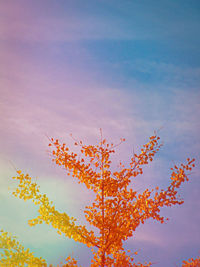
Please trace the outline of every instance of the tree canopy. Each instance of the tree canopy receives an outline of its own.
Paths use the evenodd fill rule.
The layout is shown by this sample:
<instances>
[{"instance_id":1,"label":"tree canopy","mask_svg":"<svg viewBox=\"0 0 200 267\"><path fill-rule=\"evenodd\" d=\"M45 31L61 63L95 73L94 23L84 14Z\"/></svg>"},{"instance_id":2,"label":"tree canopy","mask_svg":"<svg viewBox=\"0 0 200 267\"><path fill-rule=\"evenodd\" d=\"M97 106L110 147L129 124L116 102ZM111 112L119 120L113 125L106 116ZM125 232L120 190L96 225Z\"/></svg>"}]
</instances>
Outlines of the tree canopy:
<instances>
[{"instance_id":1,"label":"tree canopy","mask_svg":"<svg viewBox=\"0 0 200 267\"><path fill-rule=\"evenodd\" d=\"M17 170L17 175L13 178L19 183L16 189L13 193L14 196L24 200L31 200L38 208L38 216L28 221L29 226L44 223L50 225L57 230L58 234L62 234L86 245L93 251L93 258L91 261L91 267L100 266L102 267L107 266L137 266L144 267L151 266L151 262L147 263L136 263L135 258L137 251L133 252L124 248L125 241L132 237L140 224L144 224L147 219L151 218L163 224L168 219L160 215L161 207L169 207L183 204L184 200L178 196L178 190L183 183L189 180L188 175L194 166L194 159L187 158L186 162L178 166L174 165L171 169L171 175L168 187L164 189L160 189L157 185L154 189L146 189L141 193L134 191L131 184L132 180L143 173L143 166L148 164L152 161L162 145L159 137L155 134L149 138L148 142L142 147L139 154L134 153L130 160L127 168L120 162L117 170L111 172L111 156L115 151L117 146L126 140L121 138L120 143L116 145L108 143L102 136L100 142L96 145L84 145L82 141L74 140L74 145L80 147L80 154L72 153L65 143L61 143L56 139L51 138L49 144L54 162L58 165L64 167L66 174L77 179L79 183L84 183L87 188L95 193L95 198L92 204L85 207L85 218L92 228L88 230L85 225L78 225L76 219L63 212L59 212L46 195L40 192L40 188L28 174L24 174L21 170ZM47 266L45 260L35 257L6 232L2 231L0 238L0 248L4 250L0 255L0 262L2 266L15 263L15 266ZM78 266L77 260L69 256L66 261L62 266ZM182 263L184 267L189 265L186 261Z\"/></svg>"}]
</instances>

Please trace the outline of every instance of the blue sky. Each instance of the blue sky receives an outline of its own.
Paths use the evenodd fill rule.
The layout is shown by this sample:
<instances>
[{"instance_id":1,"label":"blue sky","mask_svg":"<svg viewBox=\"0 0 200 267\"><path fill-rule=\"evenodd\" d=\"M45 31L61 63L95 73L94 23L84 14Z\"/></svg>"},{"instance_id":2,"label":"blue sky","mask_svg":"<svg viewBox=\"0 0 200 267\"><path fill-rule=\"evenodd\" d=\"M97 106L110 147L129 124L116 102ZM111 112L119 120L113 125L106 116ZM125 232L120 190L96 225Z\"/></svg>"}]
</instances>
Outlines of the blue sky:
<instances>
[{"instance_id":1,"label":"blue sky","mask_svg":"<svg viewBox=\"0 0 200 267\"><path fill-rule=\"evenodd\" d=\"M0 167L0 206L1 212L0 217L1 227L17 235L26 247L30 247L35 254L43 257L50 263L59 263L61 258L74 251L74 255L84 267L89 266L88 258L89 252L85 247L57 235L54 230L47 226L27 227L27 220L37 214L36 209L29 203L23 203L19 200L13 199L11 192L15 185L10 178L16 174L9 161L19 168L36 178L41 188L56 204L59 209L84 220L82 210L91 198L87 190L65 175L63 171L53 164L47 152L48 144L45 134L57 138L71 145L70 133L88 143L98 142L100 126L108 140L117 142L121 136L128 140L119 149L114 161L122 159L127 163L133 148L137 149L146 142L149 136L156 130L162 128L159 132L164 143L163 147L152 164L146 168L143 176L138 178L137 188L153 187L157 185L167 187L170 177L170 167L175 163L180 163L188 157L196 157L197 166L190 177L190 182L184 185L180 192L186 202L181 206L162 210L163 214L169 217L170 221L163 225L151 221L138 229L134 238L129 240L127 246L131 249L140 249L138 260L157 262L154 266L165 267L179 265L182 260L197 256L200 251L199 212L199 156L200 76L200 1L140 1L109 1L87 1L51 1L21 1L8 0L0 2L0 78L1 82L0 93Z\"/></svg>"}]
</instances>

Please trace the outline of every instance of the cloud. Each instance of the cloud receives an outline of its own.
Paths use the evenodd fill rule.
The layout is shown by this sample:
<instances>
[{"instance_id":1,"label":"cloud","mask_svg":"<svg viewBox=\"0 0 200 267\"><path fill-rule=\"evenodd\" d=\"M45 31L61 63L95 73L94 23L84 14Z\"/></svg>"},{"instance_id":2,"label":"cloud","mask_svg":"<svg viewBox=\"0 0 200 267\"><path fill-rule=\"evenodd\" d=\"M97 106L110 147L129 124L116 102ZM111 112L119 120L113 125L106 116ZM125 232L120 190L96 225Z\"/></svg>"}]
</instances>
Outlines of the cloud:
<instances>
[{"instance_id":1,"label":"cloud","mask_svg":"<svg viewBox=\"0 0 200 267\"><path fill-rule=\"evenodd\" d=\"M83 40L114 39L132 39L134 35L131 30L126 27L127 26L124 20L114 15L104 16L102 14L94 16L86 12L83 14L75 14L77 11L69 7L65 7L65 14L56 14L61 10L61 6L55 4L54 11L46 12L46 4L45 7L40 3L36 3L34 9L31 4L24 3L23 6L12 2L12 4L4 2L1 9L4 10L4 16L1 17L0 24L1 28L0 35L1 40L4 40L39 43L44 42L61 42ZM40 12L37 12L39 8Z\"/></svg>"},{"instance_id":2,"label":"cloud","mask_svg":"<svg viewBox=\"0 0 200 267\"><path fill-rule=\"evenodd\" d=\"M123 6L120 2L100 3L94 3L91 1L84 1L84 7L80 0L75 4L71 1L55 3L54 1L49 1L48 5L44 2L39 1L29 2L21 0L16 3L12 1L3 2L1 5L2 15L0 21L0 36L1 40L7 40L36 43L49 42L67 42L85 40L142 40L160 40L165 39L177 40L181 39L183 45L185 45L182 40L186 34L192 38L195 31L197 22L192 20L192 16L188 16L182 8L174 4L161 3L155 6L148 3L144 5L139 3L127 3ZM175 9L179 11L174 14L170 11ZM188 18L186 24L184 23L186 14ZM191 14L195 15L193 10L191 8ZM194 41L196 43L197 37Z\"/></svg>"}]
</instances>

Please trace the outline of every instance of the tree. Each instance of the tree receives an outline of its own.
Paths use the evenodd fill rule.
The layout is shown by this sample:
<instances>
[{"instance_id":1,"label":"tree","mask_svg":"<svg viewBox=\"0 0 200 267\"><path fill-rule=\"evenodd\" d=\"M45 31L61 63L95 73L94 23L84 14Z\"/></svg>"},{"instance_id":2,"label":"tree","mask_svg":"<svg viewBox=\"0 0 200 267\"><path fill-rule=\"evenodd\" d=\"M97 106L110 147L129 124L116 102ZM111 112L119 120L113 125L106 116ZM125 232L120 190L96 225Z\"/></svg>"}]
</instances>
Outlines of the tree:
<instances>
[{"instance_id":1,"label":"tree","mask_svg":"<svg viewBox=\"0 0 200 267\"><path fill-rule=\"evenodd\" d=\"M45 194L41 194L38 186L28 174L24 174L19 170L17 171L18 175L13 178L19 182L18 186L12 195L25 200L31 199L34 204L38 206L38 217L28 221L30 226L43 223L49 224L58 231L57 232L84 244L88 246L92 251L94 256L91 262L91 266L141 266L150 266L152 263L134 263L134 256L137 252L131 253L125 250L123 246L124 242L133 235L139 225L144 223L147 219L151 218L163 224L167 219L160 215L160 209L165 206L181 205L184 201L177 195L179 187L186 181L188 181L188 174L194 166L194 159L187 159L186 163L172 168L171 181L168 187L164 190L157 187L151 190L147 189L141 194L131 188L131 181L139 175L143 173L143 166L149 163L162 146L159 142L160 138L156 134L150 137L148 142L142 148L139 154L134 153L130 160L129 166L125 167L120 161L118 170L111 172L111 154L115 152L115 148L126 139L122 139L118 145L109 144L101 135L101 139L99 144L95 145L84 145L82 141L78 141L74 139L74 145L79 146L82 156L70 151L66 144L62 144L57 140L51 138L49 145L52 149L53 160L58 166L63 166L68 175L78 179L78 183L84 183L88 189L93 191L96 197L94 201L90 206L86 206L84 213L86 219L94 230L88 230L86 226L78 225L75 218L69 216L65 213L59 212ZM78 266L77 261L69 256L63 266ZM44 261L37 266L46 266Z\"/></svg>"}]
</instances>

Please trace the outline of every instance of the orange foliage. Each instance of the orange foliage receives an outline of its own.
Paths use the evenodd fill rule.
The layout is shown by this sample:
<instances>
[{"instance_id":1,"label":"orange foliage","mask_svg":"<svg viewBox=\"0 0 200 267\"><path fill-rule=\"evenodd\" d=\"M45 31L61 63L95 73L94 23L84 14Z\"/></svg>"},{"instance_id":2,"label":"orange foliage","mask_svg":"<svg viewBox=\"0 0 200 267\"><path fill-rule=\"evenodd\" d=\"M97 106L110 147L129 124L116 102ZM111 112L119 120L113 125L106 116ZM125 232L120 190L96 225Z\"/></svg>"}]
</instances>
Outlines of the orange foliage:
<instances>
[{"instance_id":1,"label":"orange foliage","mask_svg":"<svg viewBox=\"0 0 200 267\"><path fill-rule=\"evenodd\" d=\"M151 218L161 223L168 219L160 215L160 208L166 206L179 205L185 202L177 196L177 191L183 182L188 181L188 177L186 172L190 171L194 166L194 159L187 159L187 163L172 167L171 182L165 190L157 188L151 190L147 189L141 194L131 188L131 181L144 172L142 167L152 161L155 155L161 146L158 135L150 136L148 143L144 145L139 154L135 154L131 157L129 165L127 168L120 163L118 170L111 172L111 154L115 153L115 148L117 145L110 144L104 139L97 145L85 145L80 141L75 141L74 145L80 147L81 156L71 152L67 146L52 138L49 146L53 147L52 153L54 162L66 169L67 174L77 178L79 183L84 183L88 189L92 190L96 196L94 201L91 205L87 206L84 212L87 221L98 230L98 234L87 230L85 226L77 226L74 218L70 218L67 214L58 212L46 196L39 193L39 189L35 183L31 183L31 178L18 172L19 176L14 178L20 181L20 185L13 194L23 199L32 199L35 204L39 206L39 214L38 218L31 220L29 225L45 222L52 225L58 232L85 244L89 247L93 247L92 251L94 256L91 262L91 266L120 266L138 266L142 267L151 265L151 263L145 263L144 265L140 263L136 264L133 255L138 253L131 254L123 248L124 241L133 236L134 232L140 224ZM72 258L68 257L64 266L77 266L77 262ZM126 141L121 138L121 142Z\"/></svg>"},{"instance_id":2,"label":"orange foliage","mask_svg":"<svg viewBox=\"0 0 200 267\"><path fill-rule=\"evenodd\" d=\"M183 261L182 267L199 267L200 265L200 257L195 258L197 259L190 258L188 261Z\"/></svg>"}]
</instances>

